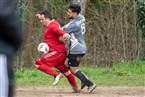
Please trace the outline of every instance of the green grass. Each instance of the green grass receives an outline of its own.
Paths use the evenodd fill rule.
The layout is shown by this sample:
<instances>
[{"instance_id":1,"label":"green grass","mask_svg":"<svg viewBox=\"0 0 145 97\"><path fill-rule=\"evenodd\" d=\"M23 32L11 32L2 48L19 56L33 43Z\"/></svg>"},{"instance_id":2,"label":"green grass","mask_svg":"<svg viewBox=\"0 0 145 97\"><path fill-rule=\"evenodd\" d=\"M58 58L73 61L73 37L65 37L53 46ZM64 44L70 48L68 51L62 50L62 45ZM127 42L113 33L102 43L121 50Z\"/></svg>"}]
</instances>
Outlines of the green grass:
<instances>
[{"instance_id":1,"label":"green grass","mask_svg":"<svg viewBox=\"0 0 145 97\"><path fill-rule=\"evenodd\" d=\"M84 72L93 82L97 84L97 86L145 86L145 62L143 61L133 61L135 62L130 62L122 63L115 65L114 66L110 68L96 67L81 67L80 70ZM24 69L20 71L17 71L16 74L16 86L19 87L26 87L45 86L47 87L52 86L52 83L54 79L53 77L46 74L36 69ZM64 77L63 77L60 82L58 86L64 86L64 87L69 85L67 79ZM77 79L78 84L80 85L80 81Z\"/></svg>"}]
</instances>

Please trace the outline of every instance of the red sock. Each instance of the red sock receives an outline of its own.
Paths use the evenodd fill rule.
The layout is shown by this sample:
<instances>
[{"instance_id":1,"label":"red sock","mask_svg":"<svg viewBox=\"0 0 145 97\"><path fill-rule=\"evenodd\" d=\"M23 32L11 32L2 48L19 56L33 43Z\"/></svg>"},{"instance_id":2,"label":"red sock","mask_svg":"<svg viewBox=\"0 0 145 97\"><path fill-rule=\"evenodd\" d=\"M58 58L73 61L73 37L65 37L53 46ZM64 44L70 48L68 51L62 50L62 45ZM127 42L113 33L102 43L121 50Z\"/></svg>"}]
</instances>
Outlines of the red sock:
<instances>
[{"instance_id":1,"label":"red sock","mask_svg":"<svg viewBox=\"0 0 145 97\"><path fill-rule=\"evenodd\" d=\"M76 82L75 77L71 72L70 74L66 76L69 82L74 89L78 89L78 86Z\"/></svg>"},{"instance_id":2,"label":"red sock","mask_svg":"<svg viewBox=\"0 0 145 97\"><path fill-rule=\"evenodd\" d=\"M51 68L53 67L49 67L45 65L41 65L37 68L47 74L51 75L52 76L57 76L59 73L56 71Z\"/></svg>"},{"instance_id":3,"label":"red sock","mask_svg":"<svg viewBox=\"0 0 145 97\"><path fill-rule=\"evenodd\" d=\"M70 84L74 89L78 89L78 86L76 82L75 77L63 64L65 62L62 62L62 65L60 65L54 66L59 70L65 75L68 80ZM60 64L61 64L61 63L60 62Z\"/></svg>"}]
</instances>

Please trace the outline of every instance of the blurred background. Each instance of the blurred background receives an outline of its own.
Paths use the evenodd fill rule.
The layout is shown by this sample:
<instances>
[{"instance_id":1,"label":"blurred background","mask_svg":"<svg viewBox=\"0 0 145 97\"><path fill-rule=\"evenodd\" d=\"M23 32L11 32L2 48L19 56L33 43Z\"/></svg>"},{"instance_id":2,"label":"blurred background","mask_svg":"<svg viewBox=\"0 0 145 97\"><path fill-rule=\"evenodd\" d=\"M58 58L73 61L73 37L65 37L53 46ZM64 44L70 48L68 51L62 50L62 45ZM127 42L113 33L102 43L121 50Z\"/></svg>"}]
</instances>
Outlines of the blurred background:
<instances>
[{"instance_id":1,"label":"blurred background","mask_svg":"<svg viewBox=\"0 0 145 97\"><path fill-rule=\"evenodd\" d=\"M37 51L37 47L40 42L43 42L43 36L44 28L35 17L36 13L43 10L47 10L51 12L53 16L62 26L68 23L67 15L67 11L68 7L71 3L80 3L82 8L82 13L86 18L86 29L85 38L87 45L88 50L86 56L82 59L81 65L88 65L98 67L102 66L103 67L110 67L118 63L136 60L145 60L145 0L17 0L17 13L20 17L21 23L21 30L23 30L25 34L25 38L24 43L22 47L18 52L15 58L15 69L29 68L33 68L35 60L39 58L40 55Z\"/></svg>"}]
</instances>

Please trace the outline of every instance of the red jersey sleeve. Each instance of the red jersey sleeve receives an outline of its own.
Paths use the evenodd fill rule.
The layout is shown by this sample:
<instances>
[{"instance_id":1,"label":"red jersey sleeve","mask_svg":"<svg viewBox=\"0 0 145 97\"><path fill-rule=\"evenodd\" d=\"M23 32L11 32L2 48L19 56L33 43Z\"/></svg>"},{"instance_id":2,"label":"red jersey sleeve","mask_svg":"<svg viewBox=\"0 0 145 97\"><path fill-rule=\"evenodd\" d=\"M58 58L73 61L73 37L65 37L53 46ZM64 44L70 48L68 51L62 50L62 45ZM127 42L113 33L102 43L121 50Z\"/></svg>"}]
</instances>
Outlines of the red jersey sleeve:
<instances>
[{"instance_id":1,"label":"red jersey sleeve","mask_svg":"<svg viewBox=\"0 0 145 97\"><path fill-rule=\"evenodd\" d=\"M57 25L53 25L52 28L53 31L52 32L59 36L61 36L65 34L65 32L60 28L61 27Z\"/></svg>"}]
</instances>

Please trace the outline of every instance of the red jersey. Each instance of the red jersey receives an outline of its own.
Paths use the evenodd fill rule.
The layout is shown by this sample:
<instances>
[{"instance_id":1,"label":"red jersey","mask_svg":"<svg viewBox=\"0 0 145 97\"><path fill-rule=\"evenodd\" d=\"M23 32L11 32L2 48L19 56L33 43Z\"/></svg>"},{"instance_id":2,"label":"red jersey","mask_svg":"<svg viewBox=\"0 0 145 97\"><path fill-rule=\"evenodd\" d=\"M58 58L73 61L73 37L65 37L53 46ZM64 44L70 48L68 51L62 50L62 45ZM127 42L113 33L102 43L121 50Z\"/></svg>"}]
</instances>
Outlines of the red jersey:
<instances>
[{"instance_id":1,"label":"red jersey","mask_svg":"<svg viewBox=\"0 0 145 97\"><path fill-rule=\"evenodd\" d=\"M59 37L65 34L65 32L64 31L60 29L60 26L58 22L54 20L52 20L48 25L46 28L46 29L44 33L44 42L48 44L50 48L50 51L62 52L66 52L66 49L65 44L59 41Z\"/></svg>"}]
</instances>

